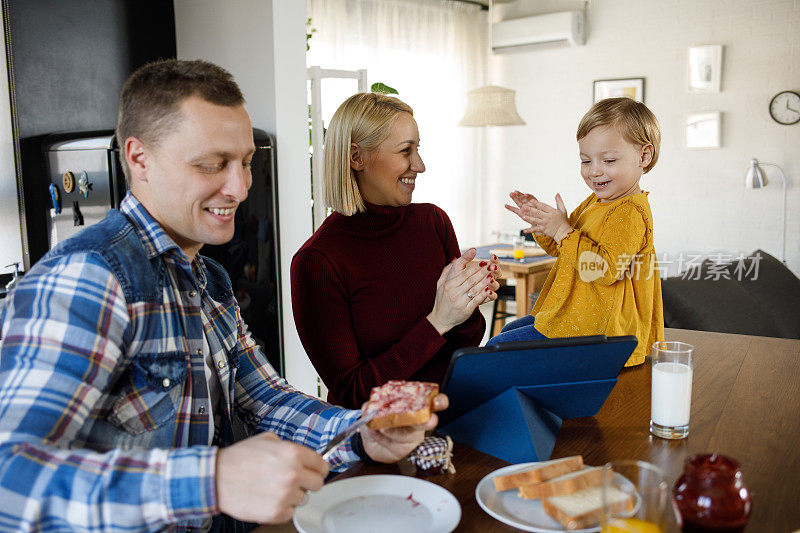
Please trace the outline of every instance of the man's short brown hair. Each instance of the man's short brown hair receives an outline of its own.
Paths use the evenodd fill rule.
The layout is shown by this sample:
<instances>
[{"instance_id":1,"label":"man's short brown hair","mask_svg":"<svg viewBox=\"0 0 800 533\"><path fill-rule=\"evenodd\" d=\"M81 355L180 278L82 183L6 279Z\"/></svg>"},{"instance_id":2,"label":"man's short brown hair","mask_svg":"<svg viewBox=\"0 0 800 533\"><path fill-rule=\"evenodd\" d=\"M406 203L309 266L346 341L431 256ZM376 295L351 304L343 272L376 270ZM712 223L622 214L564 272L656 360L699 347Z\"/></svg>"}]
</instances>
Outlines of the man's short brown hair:
<instances>
[{"instance_id":1,"label":"man's short brown hair","mask_svg":"<svg viewBox=\"0 0 800 533\"><path fill-rule=\"evenodd\" d=\"M660 143L660 129L658 121L653 113L642 103L626 97L604 99L594 104L581 120L579 124L576 137L579 142L594 128L600 126L614 126L628 143L641 147L649 144L653 146L653 156L649 164L642 170L645 174L654 167L659 157Z\"/></svg>"},{"instance_id":2,"label":"man's short brown hair","mask_svg":"<svg viewBox=\"0 0 800 533\"><path fill-rule=\"evenodd\" d=\"M183 60L171 59L148 63L136 70L128 79L123 87L120 97L116 137L120 147L120 159L126 178L130 182L129 170L125 160L125 141L130 137L136 137L147 145L154 145L180 123L179 109L184 100L192 96L197 96L213 104L232 107L244 104L244 98L240 89L230 73L217 65L201 60Z\"/></svg>"}]
</instances>

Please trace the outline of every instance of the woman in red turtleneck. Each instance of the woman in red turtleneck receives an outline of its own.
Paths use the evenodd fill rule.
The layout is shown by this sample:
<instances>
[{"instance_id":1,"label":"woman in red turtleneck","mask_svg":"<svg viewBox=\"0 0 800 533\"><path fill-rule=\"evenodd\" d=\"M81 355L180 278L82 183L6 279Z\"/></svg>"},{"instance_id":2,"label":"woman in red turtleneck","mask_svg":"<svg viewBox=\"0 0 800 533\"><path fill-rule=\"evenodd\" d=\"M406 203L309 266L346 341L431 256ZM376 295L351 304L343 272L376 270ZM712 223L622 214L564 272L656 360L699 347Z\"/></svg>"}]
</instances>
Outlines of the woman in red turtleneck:
<instances>
[{"instance_id":1,"label":"woman in red turtleneck","mask_svg":"<svg viewBox=\"0 0 800 533\"><path fill-rule=\"evenodd\" d=\"M486 324L476 306L496 298L498 272L496 261L474 263L474 248L461 256L455 234L447 214L433 204L411 204L415 180L426 169L418 152L419 132L410 107L396 98L374 93L357 93L338 108L328 127L325 144L325 201L333 212L293 257L291 276L293 313L300 338L315 368L329 390L328 401L355 409L368 399L371 389L393 379L442 382L452 353L458 348L480 344Z\"/></svg>"}]
</instances>

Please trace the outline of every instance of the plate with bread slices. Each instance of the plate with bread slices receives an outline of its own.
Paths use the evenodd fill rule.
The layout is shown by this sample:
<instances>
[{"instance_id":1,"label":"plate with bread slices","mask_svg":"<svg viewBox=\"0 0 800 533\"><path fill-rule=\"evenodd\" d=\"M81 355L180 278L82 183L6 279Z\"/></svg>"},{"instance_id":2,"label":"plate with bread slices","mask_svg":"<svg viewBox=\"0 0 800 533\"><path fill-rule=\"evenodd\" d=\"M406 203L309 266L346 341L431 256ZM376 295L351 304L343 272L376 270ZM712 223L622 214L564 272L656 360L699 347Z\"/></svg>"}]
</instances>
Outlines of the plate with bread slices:
<instances>
[{"instance_id":1,"label":"plate with bread slices","mask_svg":"<svg viewBox=\"0 0 800 533\"><path fill-rule=\"evenodd\" d=\"M461 519L461 507L453 494L438 485L414 477L395 475L368 475L334 481L324 486L320 491L312 493L306 504L296 508L293 519L294 526L302 533L316 533L335 532L362 533L378 531L385 533L449 533L455 529Z\"/></svg>"},{"instance_id":2,"label":"plate with bread slices","mask_svg":"<svg viewBox=\"0 0 800 533\"><path fill-rule=\"evenodd\" d=\"M603 468L584 465L582 455L553 460L513 465L496 470L483 478L476 487L476 498L480 506L490 515L500 521L525 531L544 533L566 531L576 531L586 533L599 531L602 508L602 478ZM635 514L639 502L634 491L623 491L612 487L612 504L617 508ZM623 485L630 484L625 478L615 473Z\"/></svg>"}]
</instances>

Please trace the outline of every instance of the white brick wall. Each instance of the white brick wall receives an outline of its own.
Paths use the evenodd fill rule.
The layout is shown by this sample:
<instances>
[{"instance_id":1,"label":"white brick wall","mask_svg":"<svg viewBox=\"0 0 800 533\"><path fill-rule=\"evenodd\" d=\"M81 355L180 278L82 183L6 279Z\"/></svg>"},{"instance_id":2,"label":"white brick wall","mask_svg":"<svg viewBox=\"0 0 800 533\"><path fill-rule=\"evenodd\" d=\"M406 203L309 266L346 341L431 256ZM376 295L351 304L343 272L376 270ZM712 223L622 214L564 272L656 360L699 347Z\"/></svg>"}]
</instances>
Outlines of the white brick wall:
<instances>
[{"instance_id":1,"label":"white brick wall","mask_svg":"<svg viewBox=\"0 0 800 533\"><path fill-rule=\"evenodd\" d=\"M492 56L490 81L517 90L517 106L527 126L490 129L487 136L488 181L486 202L489 222L483 242L491 238L490 229L513 231L522 227L502 206L510 189L526 190L551 203L559 191L571 210L589 193L579 175L575 130L582 115L592 106L592 80L629 77L646 77L645 102L661 121L662 143L659 163L641 182L649 192L655 219L655 241L658 254L730 252L746 254L760 247L779 258L781 253L781 188L776 169L767 169L771 186L761 190L746 190L742 184L751 157L781 165L788 180L786 254L789 267L800 275L800 125L781 126L770 119L767 107L772 96L783 89L800 90L800 0L769 1L725 0L591 0L587 13L588 35L586 46L546 45L511 50ZM686 90L688 47L703 44L724 44L722 90L715 94L689 94ZM722 111L722 149L687 150L684 142L686 115L694 111ZM496 17L511 18L537 13L581 8L577 0L550 1L520 0L496 11Z\"/></svg>"}]
</instances>

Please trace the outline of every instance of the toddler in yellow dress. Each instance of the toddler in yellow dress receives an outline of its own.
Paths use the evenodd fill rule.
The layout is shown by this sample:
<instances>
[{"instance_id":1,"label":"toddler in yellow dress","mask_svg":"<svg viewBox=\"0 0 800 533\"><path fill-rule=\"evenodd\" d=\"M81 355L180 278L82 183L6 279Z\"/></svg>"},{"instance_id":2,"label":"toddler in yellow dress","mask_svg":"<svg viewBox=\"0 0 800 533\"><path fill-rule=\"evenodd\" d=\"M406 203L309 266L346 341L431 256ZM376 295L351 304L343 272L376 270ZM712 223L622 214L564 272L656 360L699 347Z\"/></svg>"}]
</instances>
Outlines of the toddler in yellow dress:
<instances>
[{"instance_id":1,"label":"toddler in yellow dress","mask_svg":"<svg viewBox=\"0 0 800 533\"><path fill-rule=\"evenodd\" d=\"M512 322L486 344L532 339L592 335L635 335L639 342L625 366L641 364L654 342L663 340L663 312L660 279L653 242L653 220L646 193L639 186L641 176L653 168L658 159L660 135L657 119L645 105L628 98L609 98L596 103L581 120L577 131L581 176L593 193L569 215L560 196L556 194L556 208L539 201L534 196L515 191L509 195L515 204L505 207L532 225L528 230L547 253L557 257L530 315Z\"/></svg>"}]
</instances>

